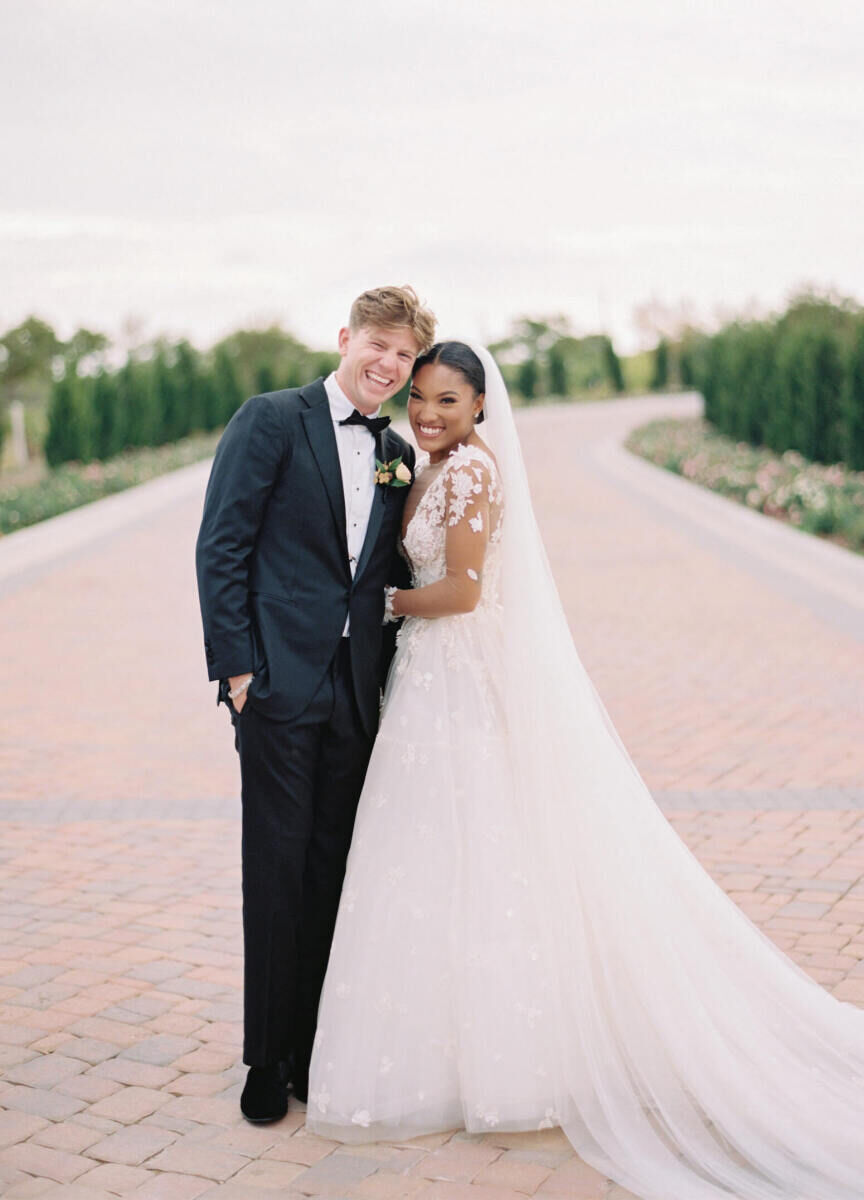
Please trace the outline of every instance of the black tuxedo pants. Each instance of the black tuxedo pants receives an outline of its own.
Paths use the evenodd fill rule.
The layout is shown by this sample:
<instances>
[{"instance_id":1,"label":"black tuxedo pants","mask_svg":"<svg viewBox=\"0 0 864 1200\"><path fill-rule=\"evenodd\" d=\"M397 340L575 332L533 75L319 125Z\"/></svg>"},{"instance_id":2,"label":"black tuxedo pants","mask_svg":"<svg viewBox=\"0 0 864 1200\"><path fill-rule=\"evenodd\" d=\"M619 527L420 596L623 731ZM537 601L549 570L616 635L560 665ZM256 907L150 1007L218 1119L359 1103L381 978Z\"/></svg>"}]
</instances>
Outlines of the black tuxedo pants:
<instances>
[{"instance_id":1,"label":"black tuxedo pants","mask_svg":"<svg viewBox=\"0 0 864 1200\"><path fill-rule=\"evenodd\" d=\"M242 782L242 876L244 948L244 1063L261 1066L293 1058L296 1078L302 1079L308 1070L321 990L326 970L357 806L374 740L364 730L354 697L348 638L343 638L324 680L310 705L299 719L288 723L268 720L247 703L239 714L233 713Z\"/></svg>"}]
</instances>

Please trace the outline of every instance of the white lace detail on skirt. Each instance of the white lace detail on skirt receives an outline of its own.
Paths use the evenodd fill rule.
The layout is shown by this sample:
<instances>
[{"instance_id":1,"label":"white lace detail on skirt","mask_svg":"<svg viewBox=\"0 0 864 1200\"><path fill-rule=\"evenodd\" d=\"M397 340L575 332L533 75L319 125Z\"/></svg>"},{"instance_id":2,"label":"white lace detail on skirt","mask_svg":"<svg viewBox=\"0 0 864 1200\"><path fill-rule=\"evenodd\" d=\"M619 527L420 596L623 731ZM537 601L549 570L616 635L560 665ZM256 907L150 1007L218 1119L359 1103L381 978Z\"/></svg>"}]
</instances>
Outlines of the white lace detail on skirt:
<instances>
[{"instance_id":1,"label":"white lace detail on skirt","mask_svg":"<svg viewBox=\"0 0 864 1200\"><path fill-rule=\"evenodd\" d=\"M462 526L473 536L488 534L479 601L473 612L432 619L409 617L403 624L382 710L382 722L360 803L319 1022L317 1046L310 1083L310 1119L350 1126L368 1138L369 1128L411 1132L466 1123L471 1128L546 1127L555 1103L550 1088L551 1050L540 1052L545 985L530 888L514 822L500 811L507 785L506 756L496 678L501 668L499 562L505 503L495 460L478 446L463 446L451 455L423 495L407 527L403 545L415 588L435 583L445 576L447 531ZM459 1087L459 1066L469 1048L476 1075ZM475 846L479 858L466 876L460 866L464 847ZM493 1036L487 1019L491 1003L502 1011ZM523 1095L506 1100L515 1072ZM418 481L431 464L422 456L415 469ZM499 980L509 979L506 995L500 995Z\"/></svg>"}]
</instances>

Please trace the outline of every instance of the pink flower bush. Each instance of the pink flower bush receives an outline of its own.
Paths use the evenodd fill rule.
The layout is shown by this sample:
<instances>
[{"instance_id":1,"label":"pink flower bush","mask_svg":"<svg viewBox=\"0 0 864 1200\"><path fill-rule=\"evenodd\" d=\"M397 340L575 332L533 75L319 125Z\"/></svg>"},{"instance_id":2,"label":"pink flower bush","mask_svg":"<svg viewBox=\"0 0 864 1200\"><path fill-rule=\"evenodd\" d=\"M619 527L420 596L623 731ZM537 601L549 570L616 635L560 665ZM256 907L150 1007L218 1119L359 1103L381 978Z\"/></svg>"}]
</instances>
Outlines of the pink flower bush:
<instances>
[{"instance_id":1,"label":"pink flower bush","mask_svg":"<svg viewBox=\"0 0 864 1200\"><path fill-rule=\"evenodd\" d=\"M864 472L851 471L842 463L823 465L810 462L792 449L780 455L767 449L732 440L718 433L708 422L698 419L654 421L633 431L626 444L631 451L694 482L706 486L753 509L788 522L803 529L829 538L859 552L864 552Z\"/></svg>"}]
</instances>

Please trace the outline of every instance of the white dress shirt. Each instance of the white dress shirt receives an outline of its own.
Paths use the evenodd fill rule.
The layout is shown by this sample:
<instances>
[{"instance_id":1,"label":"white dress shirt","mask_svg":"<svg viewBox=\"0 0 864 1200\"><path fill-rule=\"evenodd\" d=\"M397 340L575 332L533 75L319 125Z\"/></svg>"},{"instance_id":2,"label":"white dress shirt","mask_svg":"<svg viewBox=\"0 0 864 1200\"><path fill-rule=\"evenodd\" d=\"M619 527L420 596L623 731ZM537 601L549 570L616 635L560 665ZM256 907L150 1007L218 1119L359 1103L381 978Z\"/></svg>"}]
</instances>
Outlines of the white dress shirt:
<instances>
[{"instance_id":1,"label":"white dress shirt","mask_svg":"<svg viewBox=\"0 0 864 1200\"><path fill-rule=\"evenodd\" d=\"M324 384L327 393L340 463L345 507L347 544L352 578L355 574L365 538L374 497L375 439L369 430L360 425L343 426L339 423L352 414L355 408L338 383L334 372L325 379ZM350 623L346 620L343 636L348 636ZM369 416L377 415L378 410Z\"/></svg>"}]
</instances>

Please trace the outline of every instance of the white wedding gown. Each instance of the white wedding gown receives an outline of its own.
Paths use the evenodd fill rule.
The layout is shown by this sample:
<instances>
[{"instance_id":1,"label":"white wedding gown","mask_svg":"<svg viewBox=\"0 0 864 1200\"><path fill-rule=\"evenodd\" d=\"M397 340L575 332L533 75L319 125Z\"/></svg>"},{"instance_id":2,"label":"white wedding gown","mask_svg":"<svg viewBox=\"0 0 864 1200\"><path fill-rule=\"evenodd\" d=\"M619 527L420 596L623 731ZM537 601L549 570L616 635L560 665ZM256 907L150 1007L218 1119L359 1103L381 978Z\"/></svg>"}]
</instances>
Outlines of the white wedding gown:
<instances>
[{"instance_id":1,"label":"white wedding gown","mask_svg":"<svg viewBox=\"0 0 864 1200\"><path fill-rule=\"evenodd\" d=\"M423 495L403 539L416 588L443 578L447 527L484 516L490 531L479 606L468 615L405 620L386 690L381 725L362 795L323 995L311 1071L307 1128L340 1141L399 1140L438 1130L535 1130L560 1125L584 1159L646 1200L857 1200L864 1196L864 1013L831 997L767 939L707 875L656 807L586 679L551 592L508 582L505 549L512 517L514 544L530 556L533 518L509 441L491 442L507 485L503 503L499 472L479 447L454 452ZM540 605L537 633L518 629L533 616L523 605ZM546 570L541 548L524 566L537 574Z\"/></svg>"}]
</instances>

